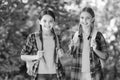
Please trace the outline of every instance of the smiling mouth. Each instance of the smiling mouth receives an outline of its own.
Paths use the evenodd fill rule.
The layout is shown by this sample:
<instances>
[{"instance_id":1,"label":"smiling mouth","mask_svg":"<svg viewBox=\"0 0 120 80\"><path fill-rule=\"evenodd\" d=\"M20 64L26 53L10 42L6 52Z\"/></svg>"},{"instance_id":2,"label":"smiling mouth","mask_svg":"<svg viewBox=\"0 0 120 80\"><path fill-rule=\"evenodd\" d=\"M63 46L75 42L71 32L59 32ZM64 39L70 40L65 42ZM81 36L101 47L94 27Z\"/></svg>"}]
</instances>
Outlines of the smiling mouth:
<instances>
[{"instance_id":1,"label":"smiling mouth","mask_svg":"<svg viewBox=\"0 0 120 80\"><path fill-rule=\"evenodd\" d=\"M88 25L88 23L81 23L84 25Z\"/></svg>"},{"instance_id":2,"label":"smiling mouth","mask_svg":"<svg viewBox=\"0 0 120 80\"><path fill-rule=\"evenodd\" d=\"M51 28L51 26L44 26L47 28Z\"/></svg>"}]
</instances>

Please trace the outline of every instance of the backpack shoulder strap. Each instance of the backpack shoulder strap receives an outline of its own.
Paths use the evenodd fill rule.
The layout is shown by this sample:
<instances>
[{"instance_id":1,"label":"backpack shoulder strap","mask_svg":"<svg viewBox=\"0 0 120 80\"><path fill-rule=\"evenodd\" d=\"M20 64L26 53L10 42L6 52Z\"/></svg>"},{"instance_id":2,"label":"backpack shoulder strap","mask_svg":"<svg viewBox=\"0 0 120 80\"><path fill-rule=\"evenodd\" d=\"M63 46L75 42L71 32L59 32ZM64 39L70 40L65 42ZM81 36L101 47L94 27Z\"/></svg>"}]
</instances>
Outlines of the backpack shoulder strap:
<instances>
[{"instance_id":1,"label":"backpack shoulder strap","mask_svg":"<svg viewBox=\"0 0 120 80\"><path fill-rule=\"evenodd\" d=\"M60 48L60 43L59 36L56 34L54 29L52 27L52 32L54 37L55 43L55 48L58 49Z\"/></svg>"},{"instance_id":2,"label":"backpack shoulder strap","mask_svg":"<svg viewBox=\"0 0 120 80\"><path fill-rule=\"evenodd\" d=\"M36 45L38 49L38 50L42 50L42 43L40 37L39 39L39 35L35 34L36 44Z\"/></svg>"},{"instance_id":3,"label":"backpack shoulder strap","mask_svg":"<svg viewBox=\"0 0 120 80\"><path fill-rule=\"evenodd\" d=\"M77 31L74 35L72 41L73 39L74 44L77 43L77 42L79 38L78 39L79 32Z\"/></svg>"},{"instance_id":4,"label":"backpack shoulder strap","mask_svg":"<svg viewBox=\"0 0 120 80\"><path fill-rule=\"evenodd\" d=\"M94 29L91 35L91 43L95 40L98 32L96 29Z\"/></svg>"},{"instance_id":5,"label":"backpack shoulder strap","mask_svg":"<svg viewBox=\"0 0 120 80\"><path fill-rule=\"evenodd\" d=\"M59 49L60 49L60 41L57 35L56 36L56 48Z\"/></svg>"}]
</instances>

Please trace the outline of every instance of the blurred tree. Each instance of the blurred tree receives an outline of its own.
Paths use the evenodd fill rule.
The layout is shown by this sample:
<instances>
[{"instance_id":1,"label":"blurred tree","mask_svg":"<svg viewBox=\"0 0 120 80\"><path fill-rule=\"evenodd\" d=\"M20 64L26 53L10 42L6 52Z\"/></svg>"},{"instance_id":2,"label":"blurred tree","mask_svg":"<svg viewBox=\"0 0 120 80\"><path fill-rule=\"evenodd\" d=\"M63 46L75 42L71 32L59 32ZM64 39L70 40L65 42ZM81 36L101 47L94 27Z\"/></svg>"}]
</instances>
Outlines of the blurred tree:
<instances>
[{"instance_id":1,"label":"blurred tree","mask_svg":"<svg viewBox=\"0 0 120 80\"><path fill-rule=\"evenodd\" d=\"M113 70L114 72L110 74L108 75L111 76L111 74L113 74L113 79L111 78L108 79L114 80L118 80L120 79L119 76L118 75L120 74L119 70L120 72L120 66L119 68L120 64L120 53L119 55L120 51L120 30L119 26L120 28L120 22L119 24L120 20L120 16L119 18L120 14L120 10L119 12L120 7L120 5L119 7L120 1L118 0L114 1L112 0L110 1L108 0L108 3L106 4L105 11L105 17L104 17L106 22L108 23L107 30L108 34L110 32L111 35L110 35L106 37L108 42L109 42L109 47L110 51L109 49L110 53L109 52L110 57L109 55L110 59L109 57L108 62L111 61L112 61L111 63L107 63L107 67L105 67L109 70L108 66L109 67L113 68ZM113 59L111 60L110 58L111 58ZM118 77L119 79L117 79Z\"/></svg>"},{"instance_id":2,"label":"blurred tree","mask_svg":"<svg viewBox=\"0 0 120 80\"><path fill-rule=\"evenodd\" d=\"M20 71L20 66L21 68L22 63L21 61L18 53L19 53L23 43L23 38L22 38L23 36L22 35L23 27L26 21L27 17L23 11L22 12L23 8L23 5L25 5L21 3L20 0L0 0L0 75L2 75L5 80L6 78L6 80L10 77L14 77L14 74L19 71Z\"/></svg>"}]
</instances>

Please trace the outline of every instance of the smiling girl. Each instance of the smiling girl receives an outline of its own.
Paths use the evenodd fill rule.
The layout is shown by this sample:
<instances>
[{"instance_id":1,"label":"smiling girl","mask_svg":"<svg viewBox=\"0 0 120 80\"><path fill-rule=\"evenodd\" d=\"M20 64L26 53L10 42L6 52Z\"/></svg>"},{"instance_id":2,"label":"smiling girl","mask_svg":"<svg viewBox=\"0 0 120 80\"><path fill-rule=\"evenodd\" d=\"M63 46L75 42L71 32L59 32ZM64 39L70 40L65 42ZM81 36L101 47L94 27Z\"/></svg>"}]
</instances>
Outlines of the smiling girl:
<instances>
[{"instance_id":1,"label":"smiling girl","mask_svg":"<svg viewBox=\"0 0 120 80\"><path fill-rule=\"evenodd\" d=\"M97 31L94 25L95 19L95 15L93 9L89 7L84 7L86 8L83 8L80 14L79 20L80 19L79 31L75 31L77 32L74 34L73 40L72 38L69 48L73 50L73 53L72 54L74 58L72 63L71 72L71 80L103 80L103 77L101 64L100 60L105 60L107 57L107 52L106 43L104 38L101 32ZM74 48L71 48L72 47Z\"/></svg>"},{"instance_id":2,"label":"smiling girl","mask_svg":"<svg viewBox=\"0 0 120 80\"><path fill-rule=\"evenodd\" d=\"M59 62L58 58L59 58L60 51L62 51L59 46L59 43L58 38L55 33L54 31L55 21L55 16L53 12L54 11L48 10L44 10L41 12L40 21L40 28L39 32L36 32L29 35L27 40L26 44L22 50L21 55L21 59L27 62L32 61L38 60L39 61L38 64L40 65L37 65L37 69L36 74L37 72L36 80L61 80L62 72L61 70L61 74L58 69ZM32 75L31 71L28 71L28 73ZM38 46L42 47L41 48L40 50Z\"/></svg>"}]
</instances>

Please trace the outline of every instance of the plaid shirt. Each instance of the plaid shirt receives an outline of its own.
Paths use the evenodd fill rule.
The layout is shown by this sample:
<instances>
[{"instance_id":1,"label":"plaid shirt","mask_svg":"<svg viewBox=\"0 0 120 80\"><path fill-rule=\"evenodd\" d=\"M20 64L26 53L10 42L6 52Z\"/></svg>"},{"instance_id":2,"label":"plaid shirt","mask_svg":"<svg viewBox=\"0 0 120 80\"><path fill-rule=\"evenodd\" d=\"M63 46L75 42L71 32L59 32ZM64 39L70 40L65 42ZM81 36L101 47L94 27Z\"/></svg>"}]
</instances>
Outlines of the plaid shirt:
<instances>
[{"instance_id":1,"label":"plaid shirt","mask_svg":"<svg viewBox=\"0 0 120 80\"><path fill-rule=\"evenodd\" d=\"M34 37L39 36L39 32L36 33L33 33L29 35L26 41L26 43L23 47L22 52L21 50L21 55L36 55L38 50L36 42L36 38ZM64 74L62 66L59 61L58 62L56 58L55 60L57 61L55 61L56 65L56 68L58 80L62 80L62 78ZM56 53L58 49L55 47L55 53ZM34 78L34 80L36 76L37 77L36 75ZM57 58L57 55L56 56ZM38 66L37 65L37 67L38 67Z\"/></svg>"},{"instance_id":2,"label":"plaid shirt","mask_svg":"<svg viewBox=\"0 0 120 80\"><path fill-rule=\"evenodd\" d=\"M84 42L81 40L83 39L80 39L81 41L78 42L80 43L79 45L77 42L78 47L77 45L77 47L73 46L72 50L73 48L73 50L72 54L74 58L73 61L71 69L71 77L70 75L71 80L80 80L81 71L82 63L81 65L82 61L81 62L82 54L82 47L79 46L82 46L80 44ZM92 72L90 72L93 79L94 77L97 72L101 72L102 70L101 71L102 67L101 69L100 57L99 59L98 55L96 55L94 51L91 49L90 54L90 70ZM101 51L102 52L107 53L107 48L105 40L101 32L97 32L96 39L95 37L97 45L97 49ZM77 36L78 38L78 35Z\"/></svg>"}]
</instances>

